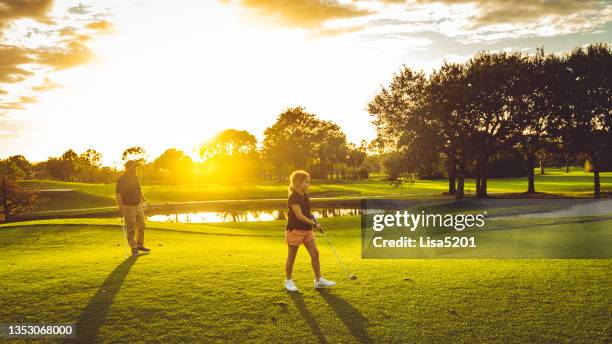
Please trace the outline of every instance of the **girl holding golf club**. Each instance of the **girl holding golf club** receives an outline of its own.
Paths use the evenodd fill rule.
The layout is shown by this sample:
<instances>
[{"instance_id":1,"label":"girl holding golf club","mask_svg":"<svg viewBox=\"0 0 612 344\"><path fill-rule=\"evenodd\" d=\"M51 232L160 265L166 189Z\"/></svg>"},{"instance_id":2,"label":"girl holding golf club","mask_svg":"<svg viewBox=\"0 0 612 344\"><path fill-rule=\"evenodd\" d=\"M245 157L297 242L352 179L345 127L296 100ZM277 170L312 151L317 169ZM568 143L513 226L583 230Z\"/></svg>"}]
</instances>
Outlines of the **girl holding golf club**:
<instances>
[{"instance_id":1,"label":"girl holding golf club","mask_svg":"<svg viewBox=\"0 0 612 344\"><path fill-rule=\"evenodd\" d=\"M303 244L310 254L312 267L315 275L314 287L318 289L333 286L337 283L324 279L321 275L320 271L319 252L315 242L314 228L322 232L322 227L316 221L310 210L310 202L307 193L306 193L310 185L310 176L306 171L298 170L292 173L290 177L288 204L288 213L287 222L285 230L285 238L288 248L288 254L286 262L286 273L285 288L292 292L299 291L292 279L293 268L296 256L300 245Z\"/></svg>"}]
</instances>

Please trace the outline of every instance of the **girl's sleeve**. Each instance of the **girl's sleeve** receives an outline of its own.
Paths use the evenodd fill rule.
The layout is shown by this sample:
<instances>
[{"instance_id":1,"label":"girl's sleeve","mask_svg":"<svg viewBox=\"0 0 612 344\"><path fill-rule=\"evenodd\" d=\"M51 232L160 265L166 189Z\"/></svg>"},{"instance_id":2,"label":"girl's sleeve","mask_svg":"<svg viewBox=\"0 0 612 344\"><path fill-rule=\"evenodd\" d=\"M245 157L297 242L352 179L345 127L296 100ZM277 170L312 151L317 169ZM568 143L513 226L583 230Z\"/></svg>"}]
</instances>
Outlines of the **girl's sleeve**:
<instances>
[{"instance_id":1,"label":"girl's sleeve","mask_svg":"<svg viewBox=\"0 0 612 344\"><path fill-rule=\"evenodd\" d=\"M292 193L289 197L287 203L288 203L288 207L290 208L292 204L299 204L299 200L297 198L295 193Z\"/></svg>"}]
</instances>

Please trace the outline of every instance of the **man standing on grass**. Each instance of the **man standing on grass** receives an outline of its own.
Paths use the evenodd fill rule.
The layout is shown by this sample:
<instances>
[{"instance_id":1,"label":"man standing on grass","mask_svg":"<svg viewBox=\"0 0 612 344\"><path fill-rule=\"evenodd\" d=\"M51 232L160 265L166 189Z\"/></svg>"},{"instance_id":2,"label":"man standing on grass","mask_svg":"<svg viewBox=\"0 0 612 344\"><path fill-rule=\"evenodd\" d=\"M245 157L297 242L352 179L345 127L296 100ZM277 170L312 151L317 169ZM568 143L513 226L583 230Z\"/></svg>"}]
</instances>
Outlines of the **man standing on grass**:
<instances>
[{"instance_id":1,"label":"man standing on grass","mask_svg":"<svg viewBox=\"0 0 612 344\"><path fill-rule=\"evenodd\" d=\"M132 256L137 256L139 251L150 252L149 248L144 247L144 233L145 225L143 203L145 199L140 186L136 172L136 162L132 160L125 162L125 173L117 180L116 187L116 199L120 213L124 220L127 231L127 240L132 252Z\"/></svg>"}]
</instances>

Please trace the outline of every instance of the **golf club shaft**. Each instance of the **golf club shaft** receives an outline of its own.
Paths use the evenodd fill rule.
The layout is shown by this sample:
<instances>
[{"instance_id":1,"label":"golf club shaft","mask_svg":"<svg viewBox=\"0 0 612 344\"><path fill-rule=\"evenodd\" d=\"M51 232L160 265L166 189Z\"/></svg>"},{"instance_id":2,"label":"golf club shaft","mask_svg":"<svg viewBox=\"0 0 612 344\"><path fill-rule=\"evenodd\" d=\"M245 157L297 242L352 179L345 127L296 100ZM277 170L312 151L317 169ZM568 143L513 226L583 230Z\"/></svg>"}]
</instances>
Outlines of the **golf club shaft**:
<instances>
[{"instance_id":1,"label":"golf club shaft","mask_svg":"<svg viewBox=\"0 0 612 344\"><path fill-rule=\"evenodd\" d=\"M327 242L336 258L339 264L343 270L347 275L349 278L351 277L349 272L345 265L344 265L342 261L335 250L331 242L327 237L325 234L324 230L322 233Z\"/></svg>"},{"instance_id":2,"label":"golf club shaft","mask_svg":"<svg viewBox=\"0 0 612 344\"><path fill-rule=\"evenodd\" d=\"M351 275L350 273L344 264L335 250L331 242L328 238L325 233L325 231L321 230L321 232L323 235L338 262L341 267L346 274L349 279L351 279ZM316 224L317 223L318 223L316 218L313 214L312 217Z\"/></svg>"}]
</instances>

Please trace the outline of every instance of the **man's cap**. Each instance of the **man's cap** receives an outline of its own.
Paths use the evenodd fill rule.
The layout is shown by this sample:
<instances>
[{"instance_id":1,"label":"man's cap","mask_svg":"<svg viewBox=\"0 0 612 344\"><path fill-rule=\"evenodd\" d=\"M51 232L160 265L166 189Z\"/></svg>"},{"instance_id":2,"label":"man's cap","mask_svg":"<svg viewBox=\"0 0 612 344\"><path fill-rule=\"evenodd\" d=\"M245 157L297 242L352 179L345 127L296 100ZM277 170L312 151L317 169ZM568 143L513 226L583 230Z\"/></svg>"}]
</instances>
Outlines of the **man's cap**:
<instances>
[{"instance_id":1,"label":"man's cap","mask_svg":"<svg viewBox=\"0 0 612 344\"><path fill-rule=\"evenodd\" d=\"M125 167L135 167L137 166L137 162L134 160L129 160L125 163Z\"/></svg>"}]
</instances>

